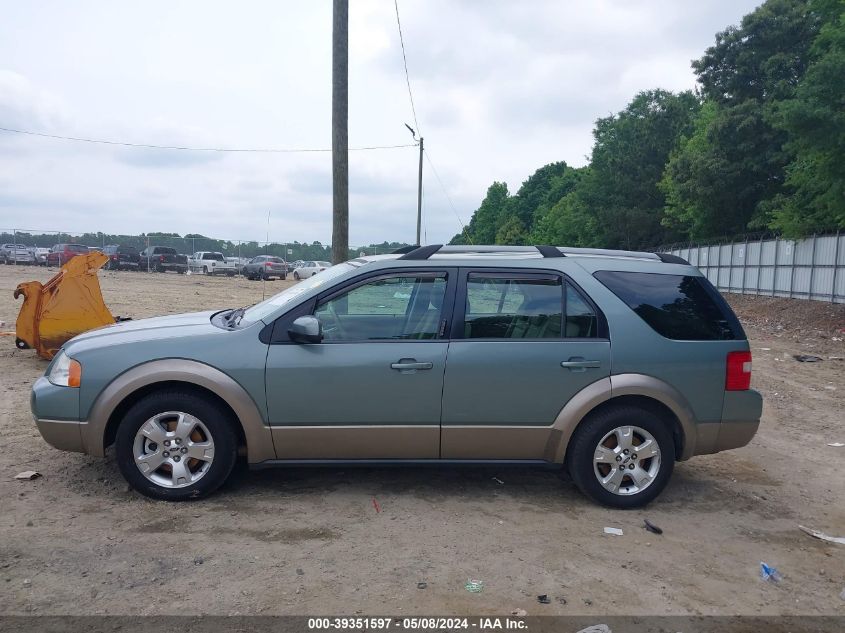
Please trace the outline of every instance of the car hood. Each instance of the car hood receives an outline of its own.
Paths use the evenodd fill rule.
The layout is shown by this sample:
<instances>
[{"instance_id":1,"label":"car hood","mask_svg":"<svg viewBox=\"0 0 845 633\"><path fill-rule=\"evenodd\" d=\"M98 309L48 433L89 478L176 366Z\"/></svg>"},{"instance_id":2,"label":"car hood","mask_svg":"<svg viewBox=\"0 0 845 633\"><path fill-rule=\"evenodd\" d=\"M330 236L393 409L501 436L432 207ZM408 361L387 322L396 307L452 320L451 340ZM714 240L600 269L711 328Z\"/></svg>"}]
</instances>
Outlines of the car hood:
<instances>
[{"instance_id":1,"label":"car hood","mask_svg":"<svg viewBox=\"0 0 845 633\"><path fill-rule=\"evenodd\" d=\"M70 353L95 347L110 346L123 343L206 334L225 331L213 325L209 319L218 311L205 311L135 320L125 321L92 330L78 335L65 344L65 349Z\"/></svg>"}]
</instances>

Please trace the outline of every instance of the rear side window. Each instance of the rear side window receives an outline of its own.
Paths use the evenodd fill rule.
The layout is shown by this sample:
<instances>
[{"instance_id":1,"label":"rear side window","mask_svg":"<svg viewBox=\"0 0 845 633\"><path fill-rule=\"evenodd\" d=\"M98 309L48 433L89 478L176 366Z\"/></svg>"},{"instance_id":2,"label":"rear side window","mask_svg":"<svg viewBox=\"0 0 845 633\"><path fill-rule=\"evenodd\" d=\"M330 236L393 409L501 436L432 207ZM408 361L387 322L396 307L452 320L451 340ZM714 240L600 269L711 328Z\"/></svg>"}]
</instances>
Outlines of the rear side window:
<instances>
[{"instance_id":1,"label":"rear side window","mask_svg":"<svg viewBox=\"0 0 845 633\"><path fill-rule=\"evenodd\" d=\"M533 275L496 276L470 272L467 281L467 293L464 323L464 337L470 339L486 338L513 339L560 338L563 303L561 278L555 276Z\"/></svg>"},{"instance_id":2,"label":"rear side window","mask_svg":"<svg viewBox=\"0 0 845 633\"><path fill-rule=\"evenodd\" d=\"M625 303L653 329L664 337L675 340L729 340L745 338L741 327L725 301L701 277L655 273L599 271L593 275Z\"/></svg>"}]
</instances>

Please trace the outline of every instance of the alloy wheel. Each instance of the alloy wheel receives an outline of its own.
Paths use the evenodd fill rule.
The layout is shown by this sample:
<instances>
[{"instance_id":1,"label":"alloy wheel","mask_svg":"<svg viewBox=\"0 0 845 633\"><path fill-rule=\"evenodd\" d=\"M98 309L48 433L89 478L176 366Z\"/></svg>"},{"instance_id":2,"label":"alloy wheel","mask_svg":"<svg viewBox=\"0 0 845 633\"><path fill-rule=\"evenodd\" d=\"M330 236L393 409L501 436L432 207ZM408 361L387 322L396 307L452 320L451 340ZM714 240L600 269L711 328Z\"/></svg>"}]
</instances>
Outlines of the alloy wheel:
<instances>
[{"instance_id":1,"label":"alloy wheel","mask_svg":"<svg viewBox=\"0 0 845 633\"><path fill-rule=\"evenodd\" d=\"M206 425L192 414L176 411L170 411L157 414L142 424L135 436L133 447L133 455L135 463L142 475L155 484L167 488L183 488L198 482L208 471L214 458L214 441Z\"/></svg>"},{"instance_id":2,"label":"alloy wheel","mask_svg":"<svg viewBox=\"0 0 845 633\"><path fill-rule=\"evenodd\" d=\"M632 495L640 493L652 484L657 477L661 466L661 452L657 441L652 434L638 426L620 426L607 433L597 445L594 452L593 467L596 478L604 489L616 495Z\"/></svg>"}]
</instances>

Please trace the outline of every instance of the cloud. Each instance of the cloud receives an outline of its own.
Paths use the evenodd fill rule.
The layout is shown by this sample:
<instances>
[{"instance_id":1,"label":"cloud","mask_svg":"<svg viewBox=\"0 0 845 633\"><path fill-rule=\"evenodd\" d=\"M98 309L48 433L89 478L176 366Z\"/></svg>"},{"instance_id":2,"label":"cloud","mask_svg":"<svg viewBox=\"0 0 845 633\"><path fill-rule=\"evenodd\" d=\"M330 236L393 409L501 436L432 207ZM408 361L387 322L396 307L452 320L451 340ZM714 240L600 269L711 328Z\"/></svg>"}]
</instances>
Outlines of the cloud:
<instances>
[{"instance_id":1,"label":"cloud","mask_svg":"<svg viewBox=\"0 0 845 633\"><path fill-rule=\"evenodd\" d=\"M235 10L230 3L210 0L158 4L56 3L48 22L39 6L22 2L0 22L0 125L66 135L165 145L221 147L327 148L331 146L331 3L279 3L274 0L257 0ZM403 0L399 1L411 87L425 144L459 216L467 222L493 180L505 180L513 191L539 166L559 159L581 166L590 152L594 119L619 110L639 91L659 87L680 91L696 84L688 62L701 55L717 33L755 7L756 0L716 0L696 3L658 0L565 3L554 0ZM0 225L131 234L151 230L206 234L226 239L263 240L269 209L272 239L331 242L331 154L216 154L94 145L0 134ZM403 144L412 141L404 123L414 126L392 1L358 0L350 4L349 130L350 146ZM350 239L353 244L415 239L418 156L416 148L350 153ZM460 231L459 222L427 160L424 165L424 224L431 242L444 242Z\"/></svg>"}]
</instances>

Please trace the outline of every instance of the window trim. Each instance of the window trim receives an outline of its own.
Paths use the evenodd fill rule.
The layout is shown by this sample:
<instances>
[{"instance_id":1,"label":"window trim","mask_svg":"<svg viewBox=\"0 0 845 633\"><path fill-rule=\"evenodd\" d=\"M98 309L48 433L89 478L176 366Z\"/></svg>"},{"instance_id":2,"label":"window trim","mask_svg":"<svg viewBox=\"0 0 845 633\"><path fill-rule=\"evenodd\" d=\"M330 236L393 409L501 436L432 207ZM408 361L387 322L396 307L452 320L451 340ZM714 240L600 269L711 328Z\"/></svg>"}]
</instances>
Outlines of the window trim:
<instances>
[{"instance_id":1,"label":"window trim","mask_svg":"<svg viewBox=\"0 0 845 633\"><path fill-rule=\"evenodd\" d=\"M609 341L609 331L606 317L589 294L566 273L556 269L460 267L459 272L449 337L451 341L494 342L507 342L511 343L528 342L585 342L589 341L604 342ZM471 274L478 274L489 278L530 279L554 278L561 280L561 331L559 337L534 338L466 338L464 332L468 281ZM565 337L566 309L566 284L570 284L581 296L585 303L594 310L597 321L596 337Z\"/></svg>"},{"instance_id":2,"label":"window trim","mask_svg":"<svg viewBox=\"0 0 845 633\"><path fill-rule=\"evenodd\" d=\"M434 268L396 268L375 270L344 281L293 307L274 321L272 325L272 333L265 333L262 329L262 335L269 344L301 344L290 341L287 331L291 323L300 316L313 315L316 311L318 305L375 280L399 276L434 277L445 275L447 284L441 311L441 320L447 320L444 335L430 339L367 339L343 341L322 341L319 345L404 343L415 344L448 343L454 304L458 272L457 268L447 266Z\"/></svg>"}]
</instances>

